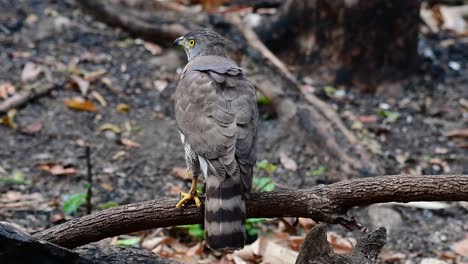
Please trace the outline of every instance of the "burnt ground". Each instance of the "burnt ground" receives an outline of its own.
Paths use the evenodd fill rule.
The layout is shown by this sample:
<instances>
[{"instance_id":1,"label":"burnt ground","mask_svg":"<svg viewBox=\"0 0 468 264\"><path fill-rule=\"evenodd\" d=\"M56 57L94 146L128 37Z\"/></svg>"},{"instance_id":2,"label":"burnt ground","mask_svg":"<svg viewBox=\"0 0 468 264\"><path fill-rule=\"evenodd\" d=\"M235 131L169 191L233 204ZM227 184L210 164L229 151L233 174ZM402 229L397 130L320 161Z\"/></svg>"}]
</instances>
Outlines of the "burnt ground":
<instances>
[{"instance_id":1,"label":"burnt ground","mask_svg":"<svg viewBox=\"0 0 468 264\"><path fill-rule=\"evenodd\" d=\"M0 203L0 220L17 223L32 232L45 229L64 220L60 217L64 201L73 194L85 191L86 177L86 164L83 143L91 145L94 182L92 199L96 210L108 201L123 204L166 196L177 196L178 190L188 188L188 183L170 174L173 167L184 167L183 150L172 115L171 95L178 78L177 73L185 64L184 54L179 50L164 48L155 56L138 40L117 29L112 29L82 13L72 1L16 1L0 0L0 84L10 82L18 92L54 82L60 86L49 94L28 103L17 111L15 118L17 129L0 125L0 192L40 193L47 204L42 208L25 204L15 209L4 208L5 200ZM466 145L462 142L444 137L445 132L466 127L468 114L468 43L440 33L435 35L421 34L420 46L421 62L417 74L407 80L388 84L380 89L380 95L363 94L350 87L327 88L319 85L311 84L319 96L334 105L348 125L353 128L367 147L384 162L388 174L404 172L430 174L459 173L468 174ZM352 212L360 221L371 228L375 225L387 225L391 230L385 252L402 252L407 259L439 256L441 252L449 252L453 243L462 239L468 234L467 207L453 202L449 208L433 210L395 205L356 209ZM321 165L303 142L292 142L287 155L299 164L296 172L287 171L279 161L278 150L283 140L290 140L276 119L263 119L260 126L258 160L266 160L278 167L271 175L259 169L257 175L271 177L278 185L299 188L310 187L327 179L326 165L323 173L318 172ZM80 90L71 85L70 76L77 73L94 72L105 69L106 83L99 79L91 82L87 96L97 105L98 113L71 110L64 103L65 99L80 96ZM76 169L77 174L57 176L38 169L37 164L53 163ZM26 82L21 81L21 74L26 64L31 62L41 67L42 73ZM98 129L107 122L122 129L121 134ZM119 143L119 138L130 139L142 146L129 148ZM24 180L14 184L5 179L16 173L24 176ZM91 95L94 90L105 99L107 106L102 105ZM123 113L116 110L119 104L129 105L129 111ZM34 123L42 125L40 129L27 130ZM333 227L341 233L346 234L342 227ZM307 76L302 76L303 82L308 83Z\"/></svg>"}]
</instances>

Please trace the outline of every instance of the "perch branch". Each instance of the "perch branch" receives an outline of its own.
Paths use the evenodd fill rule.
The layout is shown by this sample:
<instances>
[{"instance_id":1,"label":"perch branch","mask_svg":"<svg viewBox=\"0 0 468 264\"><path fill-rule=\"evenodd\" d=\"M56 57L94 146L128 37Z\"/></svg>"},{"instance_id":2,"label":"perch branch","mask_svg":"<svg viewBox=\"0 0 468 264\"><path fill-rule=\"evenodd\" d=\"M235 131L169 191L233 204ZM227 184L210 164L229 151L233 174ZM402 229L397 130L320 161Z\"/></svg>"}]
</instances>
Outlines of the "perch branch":
<instances>
[{"instance_id":1,"label":"perch branch","mask_svg":"<svg viewBox=\"0 0 468 264\"><path fill-rule=\"evenodd\" d=\"M248 217L263 217L267 218L280 217L304 217L327 223L354 224L354 220L347 216L347 210L355 206L361 206L376 203L422 201L468 201L468 175L437 175L431 176L393 175L358 179L340 182L329 185L322 185L311 189L295 190L280 192L273 192L253 193L247 203L247 211ZM37 238L68 248L72 248L110 237L146 229L198 223L203 223L203 209L190 204L181 210L175 208L178 199L172 198L161 198L161 199L125 205L97 212L80 218L76 218L60 225L45 230L34 235Z\"/></svg>"}]
</instances>

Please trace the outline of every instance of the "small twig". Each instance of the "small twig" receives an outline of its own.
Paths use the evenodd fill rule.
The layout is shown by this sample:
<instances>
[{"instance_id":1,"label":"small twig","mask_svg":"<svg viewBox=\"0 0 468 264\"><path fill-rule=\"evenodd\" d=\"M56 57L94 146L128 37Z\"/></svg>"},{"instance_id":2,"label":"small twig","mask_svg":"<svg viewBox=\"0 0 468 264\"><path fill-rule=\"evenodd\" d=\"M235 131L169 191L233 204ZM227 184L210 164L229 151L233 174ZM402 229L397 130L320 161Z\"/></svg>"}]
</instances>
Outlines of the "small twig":
<instances>
[{"instance_id":1,"label":"small twig","mask_svg":"<svg viewBox=\"0 0 468 264\"><path fill-rule=\"evenodd\" d=\"M32 89L31 91L23 92L16 94L0 103L0 114L5 113L14 108L21 106L26 103L32 100L45 95L47 94L54 89L55 89L61 86L57 84L50 84L43 86L36 89Z\"/></svg>"},{"instance_id":2,"label":"small twig","mask_svg":"<svg viewBox=\"0 0 468 264\"><path fill-rule=\"evenodd\" d=\"M92 170L91 157L91 153L90 146L86 146L85 150L86 154L87 174L87 181L88 185L87 187L86 202L87 214L90 214L92 210L92 205L91 201L92 195L92 183L93 185L92 176Z\"/></svg>"}]
</instances>

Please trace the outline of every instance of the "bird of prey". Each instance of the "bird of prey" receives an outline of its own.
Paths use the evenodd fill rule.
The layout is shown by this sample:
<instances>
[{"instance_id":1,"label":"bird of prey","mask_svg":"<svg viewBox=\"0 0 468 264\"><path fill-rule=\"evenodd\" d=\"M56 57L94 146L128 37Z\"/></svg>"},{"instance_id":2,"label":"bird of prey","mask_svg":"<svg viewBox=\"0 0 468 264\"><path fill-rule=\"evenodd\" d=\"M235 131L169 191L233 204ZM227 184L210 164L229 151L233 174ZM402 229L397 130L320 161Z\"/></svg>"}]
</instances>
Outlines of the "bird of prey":
<instances>
[{"instance_id":1,"label":"bird of prey","mask_svg":"<svg viewBox=\"0 0 468 264\"><path fill-rule=\"evenodd\" d=\"M181 193L182 198L175 207L180 208L189 200L194 200L197 206L202 206L197 191L198 176L203 175L206 183L205 220L206 239L210 248L220 251L230 251L243 248L245 240L245 223L246 215L245 200L251 191L253 168L256 162L256 145L258 113L255 89L251 82L246 78L241 68L228 58L225 48L227 40L217 33L206 29L198 29L176 39L173 44L183 46L189 61L182 73L174 95L176 120L182 142L185 148L185 155L187 167L193 174L192 185L188 193Z\"/></svg>"}]
</instances>

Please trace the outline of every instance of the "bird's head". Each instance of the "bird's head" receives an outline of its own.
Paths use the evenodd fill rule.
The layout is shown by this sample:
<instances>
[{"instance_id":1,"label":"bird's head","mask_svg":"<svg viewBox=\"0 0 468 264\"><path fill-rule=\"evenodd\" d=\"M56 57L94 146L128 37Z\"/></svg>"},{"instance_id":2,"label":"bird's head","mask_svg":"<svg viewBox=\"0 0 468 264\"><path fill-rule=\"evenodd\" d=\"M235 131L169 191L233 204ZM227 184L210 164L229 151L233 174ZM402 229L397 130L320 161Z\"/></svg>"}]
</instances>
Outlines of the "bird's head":
<instances>
[{"instance_id":1,"label":"bird's head","mask_svg":"<svg viewBox=\"0 0 468 264\"><path fill-rule=\"evenodd\" d=\"M187 55L188 61L192 60L196 57L209 55L222 56L226 57L225 45L228 41L223 37L217 33L213 31L206 29L197 29L186 34L176 39L173 44L175 46L182 46L185 51Z\"/></svg>"}]
</instances>

